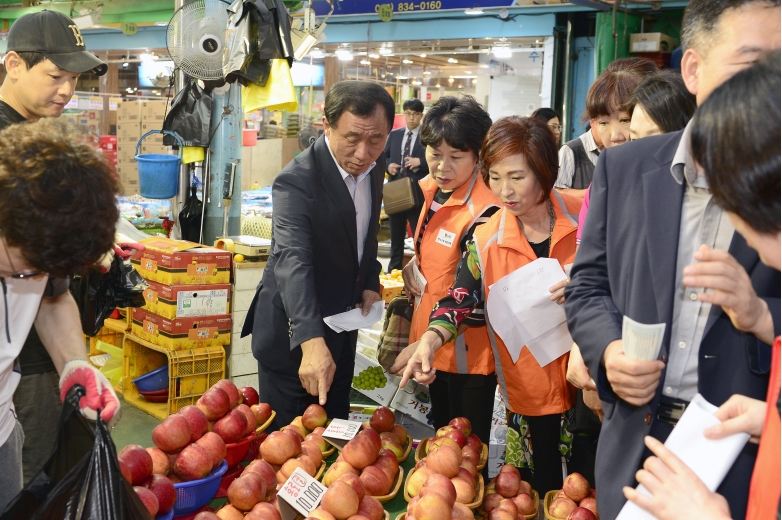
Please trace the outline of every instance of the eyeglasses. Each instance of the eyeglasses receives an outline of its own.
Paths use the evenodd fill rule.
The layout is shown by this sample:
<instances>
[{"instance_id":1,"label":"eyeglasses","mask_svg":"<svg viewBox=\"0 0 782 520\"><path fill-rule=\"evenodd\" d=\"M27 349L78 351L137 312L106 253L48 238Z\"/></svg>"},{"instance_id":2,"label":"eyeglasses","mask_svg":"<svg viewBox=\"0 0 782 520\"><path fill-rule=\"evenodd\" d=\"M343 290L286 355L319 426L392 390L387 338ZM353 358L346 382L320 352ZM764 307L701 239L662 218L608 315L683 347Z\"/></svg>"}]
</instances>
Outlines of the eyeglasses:
<instances>
[{"instance_id":1,"label":"eyeglasses","mask_svg":"<svg viewBox=\"0 0 782 520\"><path fill-rule=\"evenodd\" d=\"M34 270L22 272L16 272L16 270L11 259L11 256L4 238L1 234L0 237L0 242L2 242L5 253L9 263L13 272L8 276L13 279L25 279L38 277L45 274L43 271L38 270Z\"/></svg>"},{"instance_id":2,"label":"eyeglasses","mask_svg":"<svg viewBox=\"0 0 782 520\"><path fill-rule=\"evenodd\" d=\"M403 114L407 117L413 118L417 118L422 117L423 113L421 112L413 112L407 111Z\"/></svg>"},{"instance_id":3,"label":"eyeglasses","mask_svg":"<svg viewBox=\"0 0 782 520\"><path fill-rule=\"evenodd\" d=\"M548 126L554 131L561 131L562 127L561 125L555 124L549 124Z\"/></svg>"}]
</instances>

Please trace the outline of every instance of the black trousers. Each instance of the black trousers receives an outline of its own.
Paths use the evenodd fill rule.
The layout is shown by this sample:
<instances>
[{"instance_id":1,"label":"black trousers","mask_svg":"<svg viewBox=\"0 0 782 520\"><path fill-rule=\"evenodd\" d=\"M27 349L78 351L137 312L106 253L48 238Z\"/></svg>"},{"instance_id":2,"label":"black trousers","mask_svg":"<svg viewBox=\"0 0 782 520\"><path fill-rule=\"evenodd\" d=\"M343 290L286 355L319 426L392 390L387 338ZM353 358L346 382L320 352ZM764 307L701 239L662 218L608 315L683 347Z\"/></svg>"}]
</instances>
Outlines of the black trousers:
<instances>
[{"instance_id":1,"label":"black trousers","mask_svg":"<svg viewBox=\"0 0 782 520\"><path fill-rule=\"evenodd\" d=\"M561 413L541 416L524 416L528 424L533 454L534 473L528 468L519 468L522 479L530 483L533 489L540 490L553 490L562 488L563 480L561 454L559 450L561 431ZM512 421L508 425L518 431L518 420Z\"/></svg>"},{"instance_id":2,"label":"black trousers","mask_svg":"<svg viewBox=\"0 0 782 520\"><path fill-rule=\"evenodd\" d=\"M405 266L402 265L404 253L404 241L407 235L407 224L409 223L413 233L415 233L422 206L417 206L412 209L394 214L389 216L390 226L391 250L388 271L395 269L401 269Z\"/></svg>"},{"instance_id":3,"label":"black trousers","mask_svg":"<svg viewBox=\"0 0 782 520\"><path fill-rule=\"evenodd\" d=\"M258 361L259 393L260 402L269 403L276 413L276 417L268 431L275 431L290 423L295 417L301 415L310 404L318 403L318 396L312 396L304 389L298 375L298 371L291 373L284 373L278 370L274 370ZM355 358L355 341L351 348L343 348L339 359L335 359L336 369L333 381L327 396L327 401L324 407L329 418L348 419L350 407L350 390L352 381Z\"/></svg>"},{"instance_id":4,"label":"black trousers","mask_svg":"<svg viewBox=\"0 0 782 520\"><path fill-rule=\"evenodd\" d=\"M435 429L448 425L451 419L458 417L466 417L471 423L473 433L484 443L488 445L489 441L492 419L495 391L497 384L495 374L488 375L472 374L458 374L438 371L435 381L429 385Z\"/></svg>"}]
</instances>

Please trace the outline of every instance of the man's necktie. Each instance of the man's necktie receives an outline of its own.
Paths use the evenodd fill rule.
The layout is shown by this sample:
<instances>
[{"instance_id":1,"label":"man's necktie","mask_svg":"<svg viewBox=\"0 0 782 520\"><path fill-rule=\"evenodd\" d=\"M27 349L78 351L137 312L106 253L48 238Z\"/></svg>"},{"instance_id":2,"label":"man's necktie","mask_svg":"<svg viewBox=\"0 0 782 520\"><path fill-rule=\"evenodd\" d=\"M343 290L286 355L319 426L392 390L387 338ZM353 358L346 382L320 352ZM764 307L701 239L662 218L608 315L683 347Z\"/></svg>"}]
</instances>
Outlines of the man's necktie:
<instances>
[{"instance_id":1,"label":"man's necktie","mask_svg":"<svg viewBox=\"0 0 782 520\"><path fill-rule=\"evenodd\" d=\"M406 158L410 155L411 142L412 138L412 132L408 130L407 135L407 139L404 147L402 161L402 167L400 172L403 176L407 171L407 167L405 166L405 162Z\"/></svg>"}]
</instances>

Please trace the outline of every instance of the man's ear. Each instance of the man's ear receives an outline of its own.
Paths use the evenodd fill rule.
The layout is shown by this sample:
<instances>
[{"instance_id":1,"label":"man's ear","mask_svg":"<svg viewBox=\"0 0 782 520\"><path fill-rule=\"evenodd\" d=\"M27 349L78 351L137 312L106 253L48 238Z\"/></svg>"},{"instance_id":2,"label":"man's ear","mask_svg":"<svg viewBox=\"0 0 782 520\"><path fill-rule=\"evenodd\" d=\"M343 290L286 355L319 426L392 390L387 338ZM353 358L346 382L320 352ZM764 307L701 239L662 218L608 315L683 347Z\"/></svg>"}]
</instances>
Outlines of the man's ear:
<instances>
[{"instance_id":1,"label":"man's ear","mask_svg":"<svg viewBox=\"0 0 782 520\"><path fill-rule=\"evenodd\" d=\"M689 92L697 97L699 82L699 72L703 59L695 48L690 48L682 55L681 66L681 72L683 80Z\"/></svg>"},{"instance_id":2,"label":"man's ear","mask_svg":"<svg viewBox=\"0 0 782 520\"><path fill-rule=\"evenodd\" d=\"M22 73L28 70L25 62L15 51L11 51L6 54L4 61L4 66L8 77L15 80L19 78Z\"/></svg>"},{"instance_id":3,"label":"man's ear","mask_svg":"<svg viewBox=\"0 0 782 520\"><path fill-rule=\"evenodd\" d=\"M330 133L331 127L328 122L325 116L322 117L322 122L324 130L324 132L327 138L330 138Z\"/></svg>"}]
</instances>

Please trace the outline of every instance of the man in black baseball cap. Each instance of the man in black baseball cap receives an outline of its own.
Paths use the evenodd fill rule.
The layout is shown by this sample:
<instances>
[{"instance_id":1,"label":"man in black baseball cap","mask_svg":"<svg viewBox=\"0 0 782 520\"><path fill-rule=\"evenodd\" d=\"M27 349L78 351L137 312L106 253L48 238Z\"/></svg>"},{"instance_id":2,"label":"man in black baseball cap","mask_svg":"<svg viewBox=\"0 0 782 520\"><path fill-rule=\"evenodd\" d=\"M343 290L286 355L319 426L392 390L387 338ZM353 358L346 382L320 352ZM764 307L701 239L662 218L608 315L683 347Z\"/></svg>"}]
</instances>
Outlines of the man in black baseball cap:
<instances>
[{"instance_id":1,"label":"man in black baseball cap","mask_svg":"<svg viewBox=\"0 0 782 520\"><path fill-rule=\"evenodd\" d=\"M108 70L107 65L88 51L79 28L69 17L56 11L44 10L40 12L25 15L14 22L9 32L7 42L7 53L4 62L6 77L0 89L0 129L17 122L34 121L46 117L59 117L72 96L79 76L83 73L102 75Z\"/></svg>"},{"instance_id":2,"label":"man in black baseball cap","mask_svg":"<svg viewBox=\"0 0 782 520\"><path fill-rule=\"evenodd\" d=\"M0 88L0 130L14 124L59 117L72 97L80 74L87 73L102 75L107 71L107 65L87 51L84 40L76 24L64 14L54 11L44 10L37 13L27 14L14 22L8 34L5 62L6 77ZM58 384L59 375L35 328L28 335L19 357L22 376L14 396L17 417L25 432L22 458L25 484L38 472L49 457L54 446L61 407ZM53 295L67 290L68 278L50 278L47 293Z\"/></svg>"}]
</instances>

